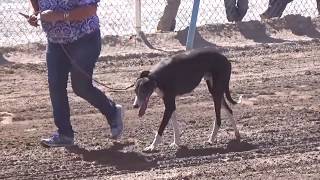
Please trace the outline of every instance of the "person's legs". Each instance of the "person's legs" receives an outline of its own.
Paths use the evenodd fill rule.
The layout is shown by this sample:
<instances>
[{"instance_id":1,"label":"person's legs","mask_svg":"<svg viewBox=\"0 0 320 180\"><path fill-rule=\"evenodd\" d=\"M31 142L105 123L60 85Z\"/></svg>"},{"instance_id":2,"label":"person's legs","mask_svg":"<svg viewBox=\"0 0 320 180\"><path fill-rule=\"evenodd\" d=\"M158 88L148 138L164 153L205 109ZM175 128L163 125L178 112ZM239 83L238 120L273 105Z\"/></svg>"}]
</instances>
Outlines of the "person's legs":
<instances>
[{"instance_id":1,"label":"person's legs","mask_svg":"<svg viewBox=\"0 0 320 180\"><path fill-rule=\"evenodd\" d=\"M68 60L64 54L59 44L48 43L47 56L48 78L49 89L51 101L52 102L54 122L58 129L58 133L71 137L74 137L72 127L70 121L70 110L68 101L67 90L67 86L68 76L71 67Z\"/></svg>"},{"instance_id":2,"label":"person's legs","mask_svg":"<svg viewBox=\"0 0 320 180\"><path fill-rule=\"evenodd\" d=\"M320 15L320 0L316 0L317 4L318 15Z\"/></svg>"},{"instance_id":3,"label":"person's legs","mask_svg":"<svg viewBox=\"0 0 320 180\"><path fill-rule=\"evenodd\" d=\"M242 20L246 14L249 7L249 3L248 0L238 0L237 3L238 13L238 17L237 21L242 21Z\"/></svg>"},{"instance_id":4,"label":"person's legs","mask_svg":"<svg viewBox=\"0 0 320 180\"><path fill-rule=\"evenodd\" d=\"M112 130L119 127L122 133L122 119L119 119L119 111L121 111L121 107L118 106L102 92L100 90L93 86L92 81L93 70L98 59L100 53L101 47L101 42L100 31L97 31L85 36L78 40L72 43L65 46L66 51L68 52L72 59L71 78L72 87L76 95L80 96L87 101L105 115ZM121 121L116 121L117 119ZM112 131L113 135L115 135Z\"/></svg>"},{"instance_id":5,"label":"person's legs","mask_svg":"<svg viewBox=\"0 0 320 180\"><path fill-rule=\"evenodd\" d=\"M248 9L248 0L224 0L225 7L227 18L229 22L237 22L241 21L246 14L246 13Z\"/></svg>"},{"instance_id":6,"label":"person's legs","mask_svg":"<svg viewBox=\"0 0 320 180\"><path fill-rule=\"evenodd\" d=\"M263 19L277 17L281 17L288 3L292 2L294 0L270 0L269 3L269 5L266 11L265 12L261 14L261 18Z\"/></svg>"},{"instance_id":7,"label":"person's legs","mask_svg":"<svg viewBox=\"0 0 320 180\"><path fill-rule=\"evenodd\" d=\"M230 22L236 21L235 20L236 15L237 17L236 1L237 0L224 0L225 8L227 19Z\"/></svg>"},{"instance_id":8,"label":"person's legs","mask_svg":"<svg viewBox=\"0 0 320 180\"><path fill-rule=\"evenodd\" d=\"M67 58L64 54L59 44L51 43L49 42L48 44L46 57L48 70L48 77L49 91L53 110L53 114L54 122L57 128L58 128L58 132L51 137L47 139L42 139L41 142L43 144L50 147L55 146L64 146L73 144L74 132L71 125L70 120L70 113L67 92L67 86L68 76L71 67Z\"/></svg>"},{"instance_id":9,"label":"person's legs","mask_svg":"<svg viewBox=\"0 0 320 180\"><path fill-rule=\"evenodd\" d=\"M164 31L172 31L174 30L176 21L175 20L177 14L181 1L182 0L167 0L167 4L164 10L163 15L160 19L159 24L158 22L157 30Z\"/></svg>"}]
</instances>

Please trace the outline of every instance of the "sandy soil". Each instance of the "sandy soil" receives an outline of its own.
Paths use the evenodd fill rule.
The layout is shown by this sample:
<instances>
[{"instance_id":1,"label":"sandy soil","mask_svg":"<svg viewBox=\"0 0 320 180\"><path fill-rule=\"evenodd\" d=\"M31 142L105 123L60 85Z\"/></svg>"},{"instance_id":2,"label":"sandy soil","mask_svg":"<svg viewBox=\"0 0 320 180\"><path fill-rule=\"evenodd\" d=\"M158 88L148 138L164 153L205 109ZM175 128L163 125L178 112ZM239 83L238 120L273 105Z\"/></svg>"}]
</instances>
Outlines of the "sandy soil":
<instances>
[{"instance_id":1,"label":"sandy soil","mask_svg":"<svg viewBox=\"0 0 320 180\"><path fill-rule=\"evenodd\" d=\"M183 146L178 149L168 147L172 140L172 127L166 129L163 142L154 153L142 153L143 148L150 144L157 129L164 109L161 100L156 96L152 96L147 114L142 118L137 118L137 111L131 107L134 96L133 91L121 92L111 92L107 89L100 87L116 101L124 105L126 109L125 133L121 141L113 141L108 138L109 129L103 116L86 102L73 94L72 89L68 88L72 113L72 121L76 134L77 147L48 149L39 145L39 138L47 136L55 130L52 118L50 102L48 94L44 59L45 45L38 44L9 48L0 48L0 179L58 179L62 178L97 179L270 179L278 178L319 179L320 175L320 60L320 45L318 27L319 21L301 17L287 17L283 19L261 23L257 22L205 26L198 29L196 47L211 46L225 54L231 60L233 67L231 82L232 97L244 95L243 104L234 107L235 116L242 138L241 142L235 141L230 121L224 118L217 139L213 145L204 144L210 132L214 115L213 103L204 83L192 92L177 99L178 120L183 131L182 138ZM174 33L154 34L143 36L142 40L128 37L108 37L104 39L104 48L95 72L95 78L114 87L123 87L131 84L142 70L148 69L163 58L183 51L187 30Z\"/></svg>"}]
</instances>

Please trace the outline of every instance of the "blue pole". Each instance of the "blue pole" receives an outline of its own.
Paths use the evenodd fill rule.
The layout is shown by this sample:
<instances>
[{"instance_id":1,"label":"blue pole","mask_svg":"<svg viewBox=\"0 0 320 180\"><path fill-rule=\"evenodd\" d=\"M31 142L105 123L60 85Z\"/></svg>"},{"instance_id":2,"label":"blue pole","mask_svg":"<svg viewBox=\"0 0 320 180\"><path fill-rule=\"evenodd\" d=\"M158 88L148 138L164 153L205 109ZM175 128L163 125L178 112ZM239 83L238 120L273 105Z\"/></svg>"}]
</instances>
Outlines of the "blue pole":
<instances>
[{"instance_id":1,"label":"blue pole","mask_svg":"<svg viewBox=\"0 0 320 180\"><path fill-rule=\"evenodd\" d=\"M198 14L200 2L200 0L194 0L193 8L192 13L191 20L188 32L187 40L186 45L186 49L189 50L193 48L194 38L195 36L196 26Z\"/></svg>"}]
</instances>

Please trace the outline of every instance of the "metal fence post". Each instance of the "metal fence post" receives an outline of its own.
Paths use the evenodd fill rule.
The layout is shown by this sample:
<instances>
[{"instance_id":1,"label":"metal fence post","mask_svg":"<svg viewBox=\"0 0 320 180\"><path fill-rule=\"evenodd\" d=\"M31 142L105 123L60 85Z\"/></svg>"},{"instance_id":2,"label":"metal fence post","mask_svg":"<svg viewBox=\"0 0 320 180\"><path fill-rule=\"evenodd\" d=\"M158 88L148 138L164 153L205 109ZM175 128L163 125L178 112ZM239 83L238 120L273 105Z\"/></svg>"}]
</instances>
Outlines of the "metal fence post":
<instances>
[{"instance_id":1,"label":"metal fence post","mask_svg":"<svg viewBox=\"0 0 320 180\"><path fill-rule=\"evenodd\" d=\"M138 36L141 31L141 0L135 0L135 25L136 33Z\"/></svg>"},{"instance_id":2,"label":"metal fence post","mask_svg":"<svg viewBox=\"0 0 320 180\"><path fill-rule=\"evenodd\" d=\"M186 46L186 50L189 50L193 48L194 36L195 36L196 26L198 14L200 2L200 0L194 0L193 8L192 12L191 21L189 27L188 33Z\"/></svg>"}]
</instances>

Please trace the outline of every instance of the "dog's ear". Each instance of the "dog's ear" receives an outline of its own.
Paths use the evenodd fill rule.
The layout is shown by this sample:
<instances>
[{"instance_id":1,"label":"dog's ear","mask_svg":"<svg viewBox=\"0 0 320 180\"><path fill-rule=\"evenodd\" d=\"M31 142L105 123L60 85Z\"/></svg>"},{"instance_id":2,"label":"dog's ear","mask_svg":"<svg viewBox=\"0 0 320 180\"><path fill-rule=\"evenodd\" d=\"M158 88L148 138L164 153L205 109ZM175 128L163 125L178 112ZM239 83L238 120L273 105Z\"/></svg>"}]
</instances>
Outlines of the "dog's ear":
<instances>
[{"instance_id":1,"label":"dog's ear","mask_svg":"<svg viewBox=\"0 0 320 180\"><path fill-rule=\"evenodd\" d=\"M148 77L150 73L150 71L142 71L139 78L141 78Z\"/></svg>"}]
</instances>

